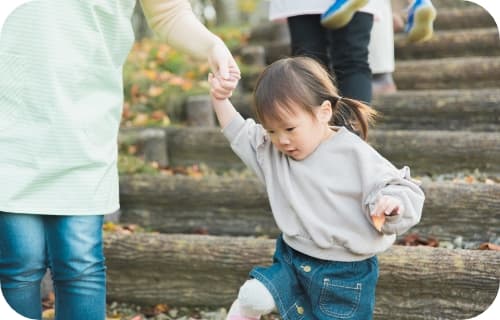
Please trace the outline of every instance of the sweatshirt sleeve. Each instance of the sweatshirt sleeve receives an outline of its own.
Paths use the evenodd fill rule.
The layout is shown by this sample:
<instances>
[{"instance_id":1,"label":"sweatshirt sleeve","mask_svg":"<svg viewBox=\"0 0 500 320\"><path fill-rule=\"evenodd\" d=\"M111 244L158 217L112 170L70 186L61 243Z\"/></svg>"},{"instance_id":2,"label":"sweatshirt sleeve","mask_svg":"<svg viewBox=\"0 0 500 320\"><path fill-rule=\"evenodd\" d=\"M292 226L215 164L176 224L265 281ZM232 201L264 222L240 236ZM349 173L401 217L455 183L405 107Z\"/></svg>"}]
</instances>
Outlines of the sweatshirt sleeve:
<instances>
[{"instance_id":1,"label":"sweatshirt sleeve","mask_svg":"<svg viewBox=\"0 0 500 320\"><path fill-rule=\"evenodd\" d=\"M223 41L212 33L197 19L192 10L188 0L141 0L141 2L145 16L152 30L156 33L167 43L176 49L199 59L206 59L211 48L218 42Z\"/></svg>"},{"instance_id":2,"label":"sweatshirt sleeve","mask_svg":"<svg viewBox=\"0 0 500 320\"><path fill-rule=\"evenodd\" d=\"M261 182L265 183L264 176L262 169L262 153L268 144L268 140L265 131L261 125L255 123L253 119L245 119L238 113L223 130L223 133L230 143L232 149L247 166L255 172Z\"/></svg>"},{"instance_id":3,"label":"sweatshirt sleeve","mask_svg":"<svg viewBox=\"0 0 500 320\"><path fill-rule=\"evenodd\" d=\"M404 213L392 216L387 216L384 224L382 228L383 233L389 235L395 234L399 235L405 232L420 221L424 202L425 196L417 181L413 180L410 175L410 169L406 166L399 170L391 163L372 148L366 144L358 154L360 166L361 178L363 186L363 206L370 221L371 221L370 213L374 208L377 202L381 197L386 195L399 199L404 209Z\"/></svg>"}]
</instances>

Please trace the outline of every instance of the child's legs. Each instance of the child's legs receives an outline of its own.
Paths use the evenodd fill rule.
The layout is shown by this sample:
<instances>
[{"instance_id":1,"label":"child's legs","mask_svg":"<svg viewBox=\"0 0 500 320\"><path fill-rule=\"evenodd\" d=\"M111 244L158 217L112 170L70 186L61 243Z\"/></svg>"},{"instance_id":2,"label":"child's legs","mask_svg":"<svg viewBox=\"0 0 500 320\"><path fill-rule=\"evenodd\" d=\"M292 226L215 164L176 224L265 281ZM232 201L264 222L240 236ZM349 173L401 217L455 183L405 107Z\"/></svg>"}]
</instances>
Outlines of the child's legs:
<instances>
[{"instance_id":1,"label":"child's legs","mask_svg":"<svg viewBox=\"0 0 500 320\"><path fill-rule=\"evenodd\" d=\"M330 65L327 53L327 48L326 29L320 24L320 15L299 15L297 16L289 17L287 20L291 38L291 46L292 56L306 56L314 58L325 66L325 68L329 69Z\"/></svg>"},{"instance_id":2,"label":"child's legs","mask_svg":"<svg viewBox=\"0 0 500 320\"><path fill-rule=\"evenodd\" d=\"M371 70L368 61L370 36L373 23L373 15L363 12L357 12L349 23L345 27L334 30L328 30L328 38L329 52L334 72L337 79L338 87L342 95L351 98L363 101L371 104L372 92L371 82L372 78Z\"/></svg>"},{"instance_id":3,"label":"child's legs","mask_svg":"<svg viewBox=\"0 0 500 320\"><path fill-rule=\"evenodd\" d=\"M103 215L94 216L51 216L46 224L48 253L53 276L56 301L56 319L89 320L105 320L105 305L106 289L105 284L106 278L103 252L102 231Z\"/></svg>"},{"instance_id":4,"label":"child's legs","mask_svg":"<svg viewBox=\"0 0 500 320\"><path fill-rule=\"evenodd\" d=\"M0 212L0 280L4 297L11 307L18 313L26 317L37 319L41 319L41 306L40 283L46 270L45 249L45 234L44 229L43 216L24 214L17 214Z\"/></svg>"}]
</instances>

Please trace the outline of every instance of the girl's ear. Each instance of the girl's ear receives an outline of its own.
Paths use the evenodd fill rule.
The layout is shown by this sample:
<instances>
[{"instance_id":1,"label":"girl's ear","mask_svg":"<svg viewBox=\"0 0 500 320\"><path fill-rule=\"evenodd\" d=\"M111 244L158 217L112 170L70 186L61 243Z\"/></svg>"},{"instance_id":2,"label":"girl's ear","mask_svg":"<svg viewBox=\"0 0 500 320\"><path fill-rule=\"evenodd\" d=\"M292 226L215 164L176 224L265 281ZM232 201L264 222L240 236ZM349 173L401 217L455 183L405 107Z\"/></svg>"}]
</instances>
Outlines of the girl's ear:
<instances>
[{"instance_id":1,"label":"girl's ear","mask_svg":"<svg viewBox=\"0 0 500 320\"><path fill-rule=\"evenodd\" d=\"M325 100L320 106L317 111L316 115L319 121L323 123L329 123L331 119L333 114L331 102L327 100Z\"/></svg>"}]
</instances>

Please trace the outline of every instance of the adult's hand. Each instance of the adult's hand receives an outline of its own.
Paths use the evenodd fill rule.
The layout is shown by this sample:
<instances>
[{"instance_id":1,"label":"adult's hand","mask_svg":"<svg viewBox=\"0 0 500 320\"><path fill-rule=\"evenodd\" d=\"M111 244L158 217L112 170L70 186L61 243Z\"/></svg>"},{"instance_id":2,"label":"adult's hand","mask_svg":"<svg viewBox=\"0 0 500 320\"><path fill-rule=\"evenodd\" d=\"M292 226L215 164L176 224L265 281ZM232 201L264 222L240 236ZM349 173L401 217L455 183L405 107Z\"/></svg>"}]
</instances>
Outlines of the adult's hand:
<instances>
[{"instance_id":1,"label":"adult's hand","mask_svg":"<svg viewBox=\"0 0 500 320\"><path fill-rule=\"evenodd\" d=\"M240 79L240 71L236 63L229 50L222 41L217 41L212 48L209 53L208 60L212 71L215 75L223 80L231 80ZM236 87L238 81L221 81L221 87L229 92L233 91Z\"/></svg>"}]
</instances>

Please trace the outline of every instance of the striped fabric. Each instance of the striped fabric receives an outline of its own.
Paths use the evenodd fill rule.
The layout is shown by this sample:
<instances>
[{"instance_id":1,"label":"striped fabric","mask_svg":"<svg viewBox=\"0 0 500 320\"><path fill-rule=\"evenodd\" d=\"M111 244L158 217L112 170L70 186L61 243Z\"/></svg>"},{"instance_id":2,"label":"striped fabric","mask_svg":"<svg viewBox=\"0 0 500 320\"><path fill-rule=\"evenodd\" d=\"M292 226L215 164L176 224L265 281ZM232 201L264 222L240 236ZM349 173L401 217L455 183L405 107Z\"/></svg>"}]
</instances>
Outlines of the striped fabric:
<instances>
[{"instance_id":1,"label":"striped fabric","mask_svg":"<svg viewBox=\"0 0 500 320\"><path fill-rule=\"evenodd\" d=\"M134 39L130 20L136 0L35 0L20 6L6 20L0 35L0 211L41 214L101 214L110 213L118 209L117 145L116 141L123 102L122 67Z\"/></svg>"}]
</instances>

